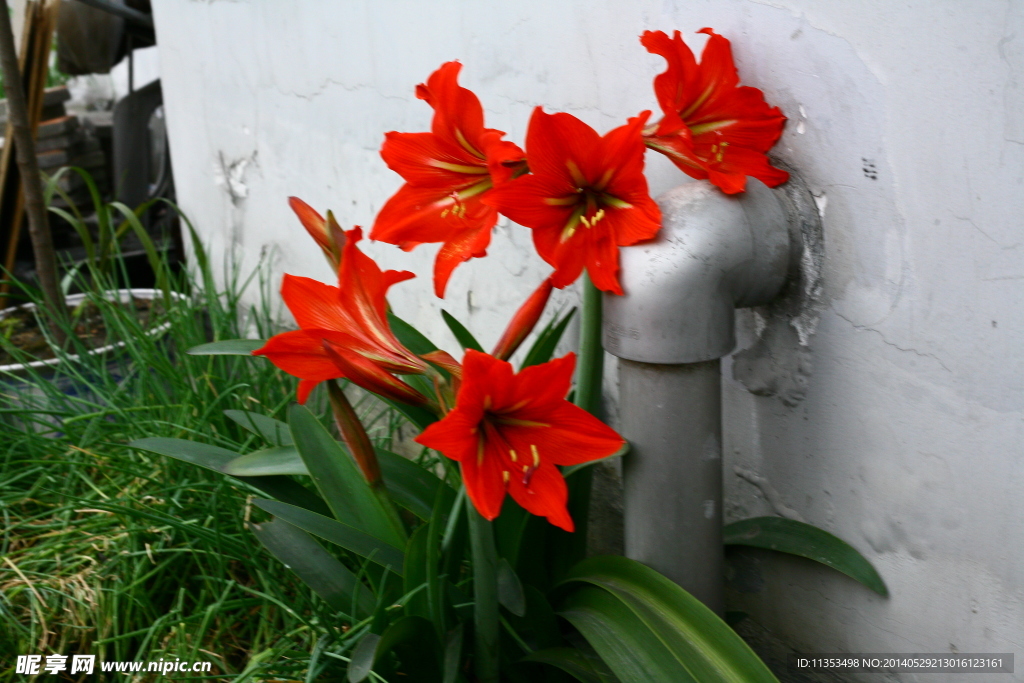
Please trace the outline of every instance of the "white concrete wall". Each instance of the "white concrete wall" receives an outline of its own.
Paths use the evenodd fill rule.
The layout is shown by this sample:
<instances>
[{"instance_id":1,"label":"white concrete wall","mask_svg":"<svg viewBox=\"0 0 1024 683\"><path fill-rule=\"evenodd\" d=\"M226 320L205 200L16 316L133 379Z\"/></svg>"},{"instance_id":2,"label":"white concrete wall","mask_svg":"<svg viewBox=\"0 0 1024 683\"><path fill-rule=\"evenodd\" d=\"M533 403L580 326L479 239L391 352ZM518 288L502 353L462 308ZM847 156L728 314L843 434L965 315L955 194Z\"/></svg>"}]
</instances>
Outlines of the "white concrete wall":
<instances>
[{"instance_id":1,"label":"white concrete wall","mask_svg":"<svg viewBox=\"0 0 1024 683\"><path fill-rule=\"evenodd\" d=\"M853 543L877 565L893 595L885 601L845 578L799 562L766 561L766 590L744 600L756 619L805 652L1024 652L1024 315L1024 4L1017 0L942 1L740 0L449 2L192 2L154 1L176 180L181 204L218 255L236 247L248 268L269 248L277 270L329 279L329 270L288 209L284 198L294 193L321 210L332 207L344 225L371 225L376 210L402 183L377 156L384 131L427 131L432 111L412 90L446 59L464 62L462 83L481 96L489 123L521 142L532 106L571 112L603 132L655 103L650 83L663 61L644 52L636 37L645 29L694 31L708 25L731 39L743 82L761 88L790 118L778 155L800 170L824 207L826 307L811 346L813 370L806 399L794 408L753 394L726 378L728 512L734 517L774 513L768 497ZM501 222L488 257L462 266L452 278L445 306L492 344L509 314L549 270L532 252L528 231ZM387 267L416 270L422 278L395 287L394 308L451 348L428 283L435 246L407 254L385 244L368 250ZM648 155L648 178L655 194L685 179L662 159ZM735 464L764 477L768 494L731 473ZM930 675L928 681L959 681L962 675Z\"/></svg>"}]
</instances>

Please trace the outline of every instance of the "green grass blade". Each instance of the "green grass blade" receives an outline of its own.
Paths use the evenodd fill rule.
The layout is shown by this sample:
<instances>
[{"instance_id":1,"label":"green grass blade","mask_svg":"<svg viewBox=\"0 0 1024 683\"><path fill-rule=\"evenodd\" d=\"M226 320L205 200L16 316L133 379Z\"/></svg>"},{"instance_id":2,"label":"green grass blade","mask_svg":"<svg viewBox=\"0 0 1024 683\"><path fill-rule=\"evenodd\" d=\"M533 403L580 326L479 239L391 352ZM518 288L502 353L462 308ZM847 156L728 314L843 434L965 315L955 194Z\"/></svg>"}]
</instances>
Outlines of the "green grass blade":
<instances>
[{"instance_id":1,"label":"green grass blade","mask_svg":"<svg viewBox=\"0 0 1024 683\"><path fill-rule=\"evenodd\" d=\"M856 580L882 596L888 597L888 590L879 574L867 559L849 544L828 532L800 521L777 517L758 517L728 524L723 529L725 545L741 545L768 549L799 556L824 564Z\"/></svg>"},{"instance_id":2,"label":"green grass blade","mask_svg":"<svg viewBox=\"0 0 1024 683\"><path fill-rule=\"evenodd\" d=\"M483 348L475 338L463 324L446 311L442 310L441 312L445 323L453 334L460 345L464 349L474 349L483 353Z\"/></svg>"},{"instance_id":3,"label":"green grass blade","mask_svg":"<svg viewBox=\"0 0 1024 683\"><path fill-rule=\"evenodd\" d=\"M289 424L294 442L318 489L338 520L350 525L395 547L404 547L406 540L404 532L394 527L389 516L345 448L331 436L313 414L304 406L294 404L288 409Z\"/></svg>"},{"instance_id":4,"label":"green grass blade","mask_svg":"<svg viewBox=\"0 0 1024 683\"><path fill-rule=\"evenodd\" d=\"M229 339L202 344L188 349L186 353L190 355L233 355L250 356L252 352L260 348L266 344L266 340L254 339Z\"/></svg>"},{"instance_id":5,"label":"green grass blade","mask_svg":"<svg viewBox=\"0 0 1024 683\"><path fill-rule=\"evenodd\" d=\"M360 614L352 615L359 620L372 612L374 605L372 595L351 571L328 553L306 532L279 518L263 524L251 524L250 528L264 546L336 611L347 612L352 606L354 592L356 596L356 604Z\"/></svg>"},{"instance_id":6,"label":"green grass blade","mask_svg":"<svg viewBox=\"0 0 1024 683\"><path fill-rule=\"evenodd\" d=\"M576 582L583 582L599 587L629 610L647 628L654 651L659 652L659 646L669 652L692 679L705 683L779 683L773 674L738 635L714 613L679 586L655 571L635 561L622 557L605 556L586 559L573 567L561 585ZM605 656L605 650L592 640L590 641L609 665L625 683L632 683L616 665ZM678 680L657 677L648 680Z\"/></svg>"},{"instance_id":7,"label":"green grass blade","mask_svg":"<svg viewBox=\"0 0 1024 683\"><path fill-rule=\"evenodd\" d=\"M255 499L252 504L302 530L335 544L385 567L390 566L393 573L402 574L405 557L403 551L353 527L327 517L296 506L271 500Z\"/></svg>"}]
</instances>

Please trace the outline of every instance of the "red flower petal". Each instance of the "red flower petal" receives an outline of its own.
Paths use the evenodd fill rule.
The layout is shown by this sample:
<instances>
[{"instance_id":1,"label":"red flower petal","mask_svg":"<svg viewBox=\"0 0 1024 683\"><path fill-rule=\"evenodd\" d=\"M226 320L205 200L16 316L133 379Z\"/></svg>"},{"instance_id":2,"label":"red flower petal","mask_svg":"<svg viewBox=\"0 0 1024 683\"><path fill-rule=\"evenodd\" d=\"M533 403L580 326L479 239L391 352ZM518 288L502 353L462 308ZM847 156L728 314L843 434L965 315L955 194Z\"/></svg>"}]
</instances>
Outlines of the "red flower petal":
<instances>
[{"instance_id":1,"label":"red flower petal","mask_svg":"<svg viewBox=\"0 0 1024 683\"><path fill-rule=\"evenodd\" d=\"M327 356L344 374L352 382L373 393L412 405L424 405L428 400L419 392L379 367L380 366L360 354L326 340L321 343Z\"/></svg>"},{"instance_id":2,"label":"red flower petal","mask_svg":"<svg viewBox=\"0 0 1024 683\"><path fill-rule=\"evenodd\" d=\"M506 490L528 511L546 517L554 524L570 532L574 527L566 509L567 488L555 464L576 464L608 456L618 450L624 442L615 432L588 413L564 400L573 373L574 355L570 355L514 374L509 363L470 349L464 357L462 386L458 394L456 407L440 421L430 426L415 440L459 462L470 499L485 518L492 519L499 513Z\"/></svg>"},{"instance_id":3,"label":"red flower petal","mask_svg":"<svg viewBox=\"0 0 1024 683\"><path fill-rule=\"evenodd\" d=\"M492 190L483 200L513 220L534 230L534 242L541 257L556 268L551 280L555 287L563 287L575 280L585 265L595 284L605 291L622 293L617 278L618 262L616 246L632 244L653 237L660 228L660 211L649 195L643 172L644 147L641 132L649 112L645 112L601 137L587 125L567 113L547 115L538 107L532 116L527 136L527 156L532 175L510 181Z\"/></svg>"},{"instance_id":4,"label":"red flower petal","mask_svg":"<svg viewBox=\"0 0 1024 683\"><path fill-rule=\"evenodd\" d=\"M344 377L344 373L328 358L322 347L321 339L302 330L295 330L272 336L262 348L253 351L253 355L263 355L277 367L290 375L300 378L298 393L298 403L304 403L313 387L320 382Z\"/></svg>"},{"instance_id":5,"label":"red flower petal","mask_svg":"<svg viewBox=\"0 0 1024 683\"><path fill-rule=\"evenodd\" d=\"M532 514L546 517L548 521L568 532L573 532L575 528L573 521L567 510L568 491L564 478L555 466L547 462L543 462L540 466L527 473L510 473L508 491L515 501Z\"/></svg>"},{"instance_id":6,"label":"red flower petal","mask_svg":"<svg viewBox=\"0 0 1024 683\"><path fill-rule=\"evenodd\" d=\"M708 28L699 31L709 35L698 66L678 31L669 39L663 32L647 32L640 39L648 51L666 58L667 70L654 78L655 93L665 115L654 131L649 131L645 139L647 146L668 156L682 171L695 178L706 178L729 194L744 191L746 175L755 176L772 187L788 179L788 173L771 166L764 155L780 137L785 120L778 108L769 106L759 89L739 86L729 41Z\"/></svg>"},{"instance_id":7,"label":"red flower petal","mask_svg":"<svg viewBox=\"0 0 1024 683\"><path fill-rule=\"evenodd\" d=\"M375 222L370 238L398 245L406 251L421 243L444 242L435 265L435 292L441 297L452 272L459 263L485 254L498 215L494 209L481 203L481 197L496 183L502 183L525 170L522 150L512 143L501 140L503 132L483 127L483 111L477 96L457 84L461 64L449 61L432 74L426 83L417 86L417 96L430 104L435 110L430 133L388 133L381 153L388 165L406 180L406 184L386 203Z\"/></svg>"}]
</instances>

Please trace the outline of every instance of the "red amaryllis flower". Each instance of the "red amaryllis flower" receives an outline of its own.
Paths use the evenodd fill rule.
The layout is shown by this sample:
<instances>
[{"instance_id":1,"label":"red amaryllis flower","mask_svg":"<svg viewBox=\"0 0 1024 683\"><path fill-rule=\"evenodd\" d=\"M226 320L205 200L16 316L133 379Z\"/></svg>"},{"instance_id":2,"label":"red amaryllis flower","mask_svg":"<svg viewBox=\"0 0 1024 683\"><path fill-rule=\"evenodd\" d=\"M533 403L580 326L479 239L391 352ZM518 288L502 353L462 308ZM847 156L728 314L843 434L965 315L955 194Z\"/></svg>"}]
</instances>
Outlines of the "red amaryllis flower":
<instances>
[{"instance_id":1,"label":"red amaryllis flower","mask_svg":"<svg viewBox=\"0 0 1024 683\"><path fill-rule=\"evenodd\" d=\"M298 401L303 404L316 383L345 376L364 388L411 403L425 403L426 399L391 373L420 374L427 370L427 363L404 347L392 333L387 322L386 292L391 285L415 277L408 271L382 271L372 259L361 252L356 245L361 238L361 229L357 227L346 232L338 274L340 287L329 286L306 277L285 275L281 295L301 329L276 335L252 355L265 355L275 366L299 378Z\"/></svg>"},{"instance_id":2,"label":"red amaryllis flower","mask_svg":"<svg viewBox=\"0 0 1024 683\"><path fill-rule=\"evenodd\" d=\"M769 107L761 91L751 87L738 87L738 76L733 60L729 41L708 28L698 31L710 35L698 64L677 30L671 39L663 32L645 32L640 40L648 51L666 58L669 68L654 79L655 92L664 116L658 124L645 132L645 141L648 146L666 155L684 172L697 179L708 179L728 194L744 191L747 175L753 176L772 187L788 180L788 173L769 164L766 153L779 138L786 119L777 107Z\"/></svg>"},{"instance_id":3,"label":"red amaryllis flower","mask_svg":"<svg viewBox=\"0 0 1024 683\"><path fill-rule=\"evenodd\" d=\"M649 195L646 180L643 174L644 148L641 131L650 112L645 112L602 137L582 121L567 113L546 114L538 106L532 115L527 134L527 159L531 174L508 182L492 190L483 200L514 221L533 229L533 239L539 255L556 269L551 279L554 286L560 289L573 282L586 266L591 279L600 290L623 294L618 281L618 247L652 238L660 228L660 211Z\"/></svg>"},{"instance_id":4,"label":"red amaryllis flower","mask_svg":"<svg viewBox=\"0 0 1024 683\"><path fill-rule=\"evenodd\" d=\"M531 514L547 517L551 523L568 531L575 529L566 507L568 493L565 482L556 465L574 465L609 456L621 448L625 441L616 432L582 409L566 401L575 363L574 354L513 373L511 364L475 350L468 350L464 359L462 381L455 408L442 420L429 426L414 440L460 463L463 480L470 499L483 517L491 521L499 514L506 492Z\"/></svg>"},{"instance_id":5,"label":"red amaryllis flower","mask_svg":"<svg viewBox=\"0 0 1024 683\"><path fill-rule=\"evenodd\" d=\"M435 293L442 298L449 277L457 265L473 257L485 256L497 215L494 208L481 203L481 197L496 184L508 179L523 166L523 151L512 143L501 139L504 132L484 127L482 107L476 95L456 83L461 64L449 61L432 74L426 84L417 85L417 97L426 101L435 110L431 133L388 133L380 153L388 166L405 178L406 184L382 207L370 235L371 239L395 244L406 250L425 242L444 242L436 258L434 274Z\"/></svg>"}]
</instances>

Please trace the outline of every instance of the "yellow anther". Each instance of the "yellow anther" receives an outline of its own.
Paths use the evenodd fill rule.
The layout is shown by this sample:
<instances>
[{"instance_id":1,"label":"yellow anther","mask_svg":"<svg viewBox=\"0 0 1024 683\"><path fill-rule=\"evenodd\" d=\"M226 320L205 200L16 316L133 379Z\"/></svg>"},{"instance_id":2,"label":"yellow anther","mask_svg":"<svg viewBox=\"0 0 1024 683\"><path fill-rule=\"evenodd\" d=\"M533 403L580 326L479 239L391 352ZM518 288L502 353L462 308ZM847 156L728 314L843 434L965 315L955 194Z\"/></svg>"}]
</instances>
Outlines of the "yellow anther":
<instances>
[{"instance_id":1,"label":"yellow anther","mask_svg":"<svg viewBox=\"0 0 1024 683\"><path fill-rule=\"evenodd\" d=\"M581 216L580 220L587 229L591 228L597 224L601 220L605 217L605 213L604 209L600 209L589 219L585 216Z\"/></svg>"},{"instance_id":2,"label":"yellow anther","mask_svg":"<svg viewBox=\"0 0 1024 683\"><path fill-rule=\"evenodd\" d=\"M511 448L509 452L512 462L517 462L517 455L515 450Z\"/></svg>"},{"instance_id":3,"label":"yellow anther","mask_svg":"<svg viewBox=\"0 0 1024 683\"><path fill-rule=\"evenodd\" d=\"M535 445L531 444L530 446L533 458L533 468L539 467L540 463L540 458L538 450Z\"/></svg>"},{"instance_id":4,"label":"yellow anther","mask_svg":"<svg viewBox=\"0 0 1024 683\"><path fill-rule=\"evenodd\" d=\"M506 485L508 483L510 479L510 475L508 471L504 470L502 472L503 481Z\"/></svg>"}]
</instances>

